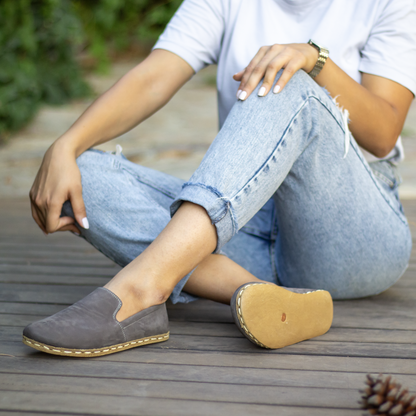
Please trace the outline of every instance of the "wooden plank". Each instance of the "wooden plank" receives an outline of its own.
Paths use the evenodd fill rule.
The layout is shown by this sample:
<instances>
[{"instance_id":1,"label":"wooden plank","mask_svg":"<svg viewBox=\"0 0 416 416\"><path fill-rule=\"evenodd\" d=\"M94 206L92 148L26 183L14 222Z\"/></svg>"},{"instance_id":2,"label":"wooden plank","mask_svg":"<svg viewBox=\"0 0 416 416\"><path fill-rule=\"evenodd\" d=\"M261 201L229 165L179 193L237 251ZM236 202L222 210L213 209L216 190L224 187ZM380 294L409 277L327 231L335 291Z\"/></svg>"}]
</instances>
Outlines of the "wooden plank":
<instances>
[{"instance_id":1,"label":"wooden plank","mask_svg":"<svg viewBox=\"0 0 416 416\"><path fill-rule=\"evenodd\" d=\"M411 301L401 303L397 300L378 301L375 297L370 300L344 301L335 302L334 307L334 317L333 326L338 327L364 328L381 329L401 329L416 330L416 311ZM188 304L169 305L169 314L170 320L175 320L201 322L233 322L229 309L226 305L215 305L204 300L199 300Z\"/></svg>"},{"instance_id":2,"label":"wooden plank","mask_svg":"<svg viewBox=\"0 0 416 416\"><path fill-rule=\"evenodd\" d=\"M207 363L203 365L177 365L153 363L141 363L104 361L99 358L89 359L67 358L46 356L47 354L35 353L36 357L22 358L13 358L0 356L0 369L1 379L6 378L5 374L22 374L85 377L96 377L106 379L133 379L196 382L247 385L292 387L337 388L345 389L362 387L365 380L365 373L316 371L289 369L253 368L247 369L234 366L230 372L230 367L216 367ZM400 374L400 381L412 391L416 391L416 380L414 375Z\"/></svg>"},{"instance_id":3,"label":"wooden plank","mask_svg":"<svg viewBox=\"0 0 416 416\"><path fill-rule=\"evenodd\" d=\"M96 276L76 275L65 275L45 274L41 275L33 274L20 274L0 273L0 283L27 284L27 283L40 285L47 284L59 285L96 286L104 286L111 278L115 273L109 277Z\"/></svg>"},{"instance_id":4,"label":"wooden plank","mask_svg":"<svg viewBox=\"0 0 416 416\"><path fill-rule=\"evenodd\" d=\"M381 302L374 300L348 301L335 302L335 311L333 327L348 328L407 330L416 330L416 309L399 303ZM17 285L6 293L7 287L14 285L0 284L0 295L8 301L0 302L0 313L39 315L49 316L80 299L95 288L91 286L76 287L66 286L57 286L41 285L42 293L39 293L39 285ZM170 321L203 322L211 322L234 323L228 306L202 299L188 304L181 304L173 305L168 302L168 310ZM72 293L61 294L66 289ZM50 306L51 303L63 305L61 306ZM51 292L53 288L62 292ZM30 286L31 291L23 290Z\"/></svg>"},{"instance_id":5,"label":"wooden plank","mask_svg":"<svg viewBox=\"0 0 416 416\"><path fill-rule=\"evenodd\" d=\"M64 267L44 265L18 265L0 264L0 273L6 274L10 274L14 273L19 274L25 273L29 274L38 275L40 279L42 275L58 275L60 274L78 276L104 276L113 277L115 273L117 273L118 269L106 267L90 267L76 266L70 267L66 266Z\"/></svg>"},{"instance_id":6,"label":"wooden plank","mask_svg":"<svg viewBox=\"0 0 416 416\"><path fill-rule=\"evenodd\" d=\"M47 304L35 303L5 302L0 302L0 313L17 314L36 315L34 316L40 315L49 316L63 309L68 306L65 304Z\"/></svg>"},{"instance_id":7,"label":"wooden plank","mask_svg":"<svg viewBox=\"0 0 416 416\"><path fill-rule=\"evenodd\" d=\"M151 398L206 401L259 404L314 407L331 408L336 407L358 409L357 400L361 397L356 389L348 389L285 387L214 383L203 383L150 380L132 380L114 379L110 382L106 379L91 377L55 376L8 374L0 383L0 391L48 392L66 394L84 394L86 390L90 394L114 396L146 397Z\"/></svg>"},{"instance_id":8,"label":"wooden plank","mask_svg":"<svg viewBox=\"0 0 416 416\"><path fill-rule=\"evenodd\" d=\"M60 255L52 258L50 253L45 253L36 255L19 252L9 252L9 253L2 251L1 255L6 257L0 257L0 264L6 265L22 265L29 266L33 265L50 266L83 267L94 267L121 268L115 264L115 263L101 255L102 256L96 256L74 255L64 258Z\"/></svg>"},{"instance_id":9,"label":"wooden plank","mask_svg":"<svg viewBox=\"0 0 416 416\"><path fill-rule=\"evenodd\" d=\"M319 337L319 341L354 342L363 342L401 344L416 344L416 331L379 329L340 328L336 327L332 327L329 332ZM170 321L170 330L172 335L195 335L202 336L243 338L243 336L234 323L218 323ZM15 314L0 314L0 326L16 326L22 328L35 320L43 319L49 315L42 315L38 316Z\"/></svg>"},{"instance_id":10,"label":"wooden plank","mask_svg":"<svg viewBox=\"0 0 416 416\"><path fill-rule=\"evenodd\" d=\"M50 414L49 413L35 412L28 412L24 411L24 412L17 411L13 411L13 414L9 411L4 411L0 409L0 415L15 416L50 416ZM57 415L62 416L73 416L74 414L75 413L60 412L55 414Z\"/></svg>"},{"instance_id":11,"label":"wooden plank","mask_svg":"<svg viewBox=\"0 0 416 416\"><path fill-rule=\"evenodd\" d=\"M49 285L41 285L43 286L28 284L21 285L17 284L10 284L0 283L0 301L17 302L55 303L66 304L72 304L81 299L96 289L97 286L73 286L69 285L65 286Z\"/></svg>"},{"instance_id":12,"label":"wooden plank","mask_svg":"<svg viewBox=\"0 0 416 416\"><path fill-rule=\"evenodd\" d=\"M6 314L0 313L0 326L17 326L21 328L23 328L27 325L33 322L44 318L48 316L49 315L38 315L16 314Z\"/></svg>"},{"instance_id":13,"label":"wooden plank","mask_svg":"<svg viewBox=\"0 0 416 416\"><path fill-rule=\"evenodd\" d=\"M2 233L0 237L0 241L6 242L9 241L18 241L24 239L32 241L48 241L48 243L61 241L62 242L69 239L69 244L76 244L77 241L81 241L81 239L69 232L58 232L45 236L35 223L31 218L26 218L18 213L11 215L6 212L0 220L0 225L2 228Z\"/></svg>"},{"instance_id":14,"label":"wooden plank","mask_svg":"<svg viewBox=\"0 0 416 416\"><path fill-rule=\"evenodd\" d=\"M258 414L264 416L296 416L305 415L305 407L255 405L244 403L236 403L206 402L194 400L180 400L131 397L127 396L123 397L122 404L112 396L68 394L41 392L16 392L10 391L0 397L0 408L11 411L16 410L20 411L24 410L46 412L57 414L63 409L69 409L76 414L91 414L103 416L114 415L120 416L124 415L143 416L150 415L189 416L203 416L239 414ZM334 416L334 409L308 408L307 412L308 416ZM339 409L336 414L340 416L356 416L361 415L362 411L347 409Z\"/></svg>"},{"instance_id":15,"label":"wooden plank","mask_svg":"<svg viewBox=\"0 0 416 416\"><path fill-rule=\"evenodd\" d=\"M281 349L268 351L259 351L259 348L244 338L220 337L210 337L195 335L179 335L171 334L169 341L157 344L153 344L150 348L157 349L166 349L208 351L246 352L274 354L287 354L339 356L364 357L393 358L413 359L416 355L416 344L381 343L367 342L321 341L319 337L314 339L301 342ZM22 335L22 329L18 327L1 326L0 329L0 342L7 341L11 341L20 342Z\"/></svg>"},{"instance_id":16,"label":"wooden plank","mask_svg":"<svg viewBox=\"0 0 416 416\"><path fill-rule=\"evenodd\" d=\"M79 253L89 253L87 254L97 253L97 250L87 242L80 238L72 236L72 241L70 237L56 238L52 235L50 239L45 240L46 237L42 237L41 239L29 238L26 236L22 236L6 235L2 233L0 236L0 253L3 248L7 250L19 250L19 246L22 252L29 250L41 250L45 251L48 250L52 252L57 251Z\"/></svg>"},{"instance_id":17,"label":"wooden plank","mask_svg":"<svg viewBox=\"0 0 416 416\"><path fill-rule=\"evenodd\" d=\"M146 348L129 350L120 354L113 354L99 359L108 362L143 363L150 363L184 365L209 365L217 367L229 367L278 369L295 370L327 371L341 373L348 372L363 373L380 373L395 374L399 378L403 374L416 375L416 360L412 360L388 358L358 357L341 356L336 357L320 355L297 355L284 353L278 354L268 354L267 351L259 350L245 353L239 352L194 351L190 350L183 351L166 348L162 349ZM4 358L13 357L36 359L57 359L48 357L26 346L21 342L2 341L1 346L1 354L6 354Z\"/></svg>"},{"instance_id":18,"label":"wooden plank","mask_svg":"<svg viewBox=\"0 0 416 416\"><path fill-rule=\"evenodd\" d=\"M21 239L15 242L9 241L4 243L0 238L0 253L5 253L9 255L13 255L25 253L25 254L30 255L39 256L37 255L48 256L50 259L52 253L59 252L62 258L80 256L87 256L90 258L99 258L106 259L106 257L96 249L84 240L80 240L80 244L68 244L65 238L62 242L46 243L39 241L30 241L27 239Z\"/></svg>"}]
</instances>

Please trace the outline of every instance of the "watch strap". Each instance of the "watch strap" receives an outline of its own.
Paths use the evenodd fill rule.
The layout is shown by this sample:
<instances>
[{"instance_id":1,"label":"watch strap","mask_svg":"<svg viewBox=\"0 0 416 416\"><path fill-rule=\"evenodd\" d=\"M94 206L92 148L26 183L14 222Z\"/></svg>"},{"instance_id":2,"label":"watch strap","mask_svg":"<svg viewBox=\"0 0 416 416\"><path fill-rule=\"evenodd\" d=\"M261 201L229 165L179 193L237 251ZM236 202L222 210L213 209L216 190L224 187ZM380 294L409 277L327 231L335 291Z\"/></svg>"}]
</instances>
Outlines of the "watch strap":
<instances>
[{"instance_id":1,"label":"watch strap","mask_svg":"<svg viewBox=\"0 0 416 416\"><path fill-rule=\"evenodd\" d=\"M313 78L314 78L319 74L323 67L326 62L326 61L329 56L329 51L328 49L324 47L319 45L311 39L308 42L308 44L314 47L318 52L318 59L314 67L311 72L307 73Z\"/></svg>"}]
</instances>

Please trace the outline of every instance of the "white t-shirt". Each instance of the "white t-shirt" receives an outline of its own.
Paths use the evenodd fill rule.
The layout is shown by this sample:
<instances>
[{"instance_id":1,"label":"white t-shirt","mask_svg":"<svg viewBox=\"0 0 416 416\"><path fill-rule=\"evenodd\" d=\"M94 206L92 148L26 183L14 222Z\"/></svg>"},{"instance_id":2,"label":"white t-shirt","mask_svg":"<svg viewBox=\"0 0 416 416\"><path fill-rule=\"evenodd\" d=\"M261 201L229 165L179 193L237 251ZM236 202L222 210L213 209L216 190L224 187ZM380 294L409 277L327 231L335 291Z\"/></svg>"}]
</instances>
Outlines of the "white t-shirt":
<instances>
[{"instance_id":1,"label":"white t-shirt","mask_svg":"<svg viewBox=\"0 0 416 416\"><path fill-rule=\"evenodd\" d=\"M331 59L356 81L360 83L362 71L390 79L406 87L415 95L416 91L416 0L185 0L168 25L153 49L163 49L173 52L189 63L196 72L209 64L218 64L217 80L219 123L221 128L236 99L236 93L239 83L232 79L232 75L246 67L261 46L277 43L304 43L311 39L329 49ZM404 157L400 137L396 147L388 157L398 160ZM378 160L366 152L367 160Z\"/></svg>"}]
</instances>

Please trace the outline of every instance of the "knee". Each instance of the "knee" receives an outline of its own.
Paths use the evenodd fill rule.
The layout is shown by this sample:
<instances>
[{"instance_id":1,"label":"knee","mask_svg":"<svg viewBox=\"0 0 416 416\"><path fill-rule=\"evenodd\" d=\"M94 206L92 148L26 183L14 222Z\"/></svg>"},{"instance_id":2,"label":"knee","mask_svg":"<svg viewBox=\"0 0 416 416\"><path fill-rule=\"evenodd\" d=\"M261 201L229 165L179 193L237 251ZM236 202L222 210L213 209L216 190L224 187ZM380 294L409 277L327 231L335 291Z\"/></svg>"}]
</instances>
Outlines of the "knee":
<instances>
[{"instance_id":1,"label":"knee","mask_svg":"<svg viewBox=\"0 0 416 416\"><path fill-rule=\"evenodd\" d=\"M89 149L81 154L76 160L78 167L83 175L87 175L97 170L97 166L98 167L103 165L106 153L93 149Z\"/></svg>"},{"instance_id":2,"label":"knee","mask_svg":"<svg viewBox=\"0 0 416 416\"><path fill-rule=\"evenodd\" d=\"M83 197L86 204L87 205L90 199L99 199L107 194L112 182L114 182L114 173L118 170L115 164L114 157L110 154L95 150L88 150L77 158L77 164L80 171L83 191Z\"/></svg>"},{"instance_id":3,"label":"knee","mask_svg":"<svg viewBox=\"0 0 416 416\"><path fill-rule=\"evenodd\" d=\"M81 178L83 191L83 197L84 203L87 207L89 200L88 195L89 197L90 192L88 192L89 184L96 181L97 173L97 164L102 156L102 153L95 150L87 150L79 156L76 160L79 169L81 174ZM64 216L68 216L74 218L74 213L70 202L68 199L63 205L61 215Z\"/></svg>"},{"instance_id":4,"label":"knee","mask_svg":"<svg viewBox=\"0 0 416 416\"><path fill-rule=\"evenodd\" d=\"M302 70L297 70L283 89L278 94L274 94L271 90L265 97L258 97L258 93L263 81L260 82L256 88L248 98L244 105L250 113L260 113L260 116L267 117L267 112L272 112L273 116L277 113L282 114L289 112L293 114L299 110L304 102L308 101L313 105L322 102L330 107L333 105L332 100L324 88L320 87L309 75ZM283 71L279 71L274 81L273 86L277 82ZM242 108L240 103L238 106Z\"/></svg>"},{"instance_id":5,"label":"knee","mask_svg":"<svg viewBox=\"0 0 416 416\"><path fill-rule=\"evenodd\" d=\"M109 184L113 177L111 166L111 159L109 154L95 150L87 150L78 157L76 161L81 174L82 190L82 196L90 225L94 222L95 216L102 211L102 207L106 206L106 202L109 198L108 192L111 187ZM73 210L70 201L66 201L63 206L62 211L62 215L67 216L74 217Z\"/></svg>"},{"instance_id":6,"label":"knee","mask_svg":"<svg viewBox=\"0 0 416 416\"><path fill-rule=\"evenodd\" d=\"M287 100L291 100L295 97L300 97L304 100L312 97L319 98L323 100L330 98L327 91L316 83L304 70L299 70L294 73L292 77L287 84L283 89L278 95L285 98ZM275 82L280 78L281 73L278 73Z\"/></svg>"}]
</instances>

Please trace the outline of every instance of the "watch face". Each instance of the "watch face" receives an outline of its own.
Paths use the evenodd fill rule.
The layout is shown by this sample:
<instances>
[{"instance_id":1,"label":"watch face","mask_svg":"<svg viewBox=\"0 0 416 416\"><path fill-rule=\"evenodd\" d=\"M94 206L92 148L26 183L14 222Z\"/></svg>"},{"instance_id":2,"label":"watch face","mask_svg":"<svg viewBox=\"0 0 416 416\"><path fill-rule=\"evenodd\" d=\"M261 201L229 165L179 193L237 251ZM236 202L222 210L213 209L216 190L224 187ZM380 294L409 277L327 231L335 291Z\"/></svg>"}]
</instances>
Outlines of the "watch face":
<instances>
[{"instance_id":1,"label":"watch face","mask_svg":"<svg viewBox=\"0 0 416 416\"><path fill-rule=\"evenodd\" d=\"M317 44L314 40L311 39L309 42L309 44L310 44L320 49L321 47L321 46Z\"/></svg>"},{"instance_id":2,"label":"watch face","mask_svg":"<svg viewBox=\"0 0 416 416\"><path fill-rule=\"evenodd\" d=\"M329 52L327 48L318 44L314 40L310 39L308 43L316 48L320 53L322 52L328 54L329 54Z\"/></svg>"}]
</instances>

